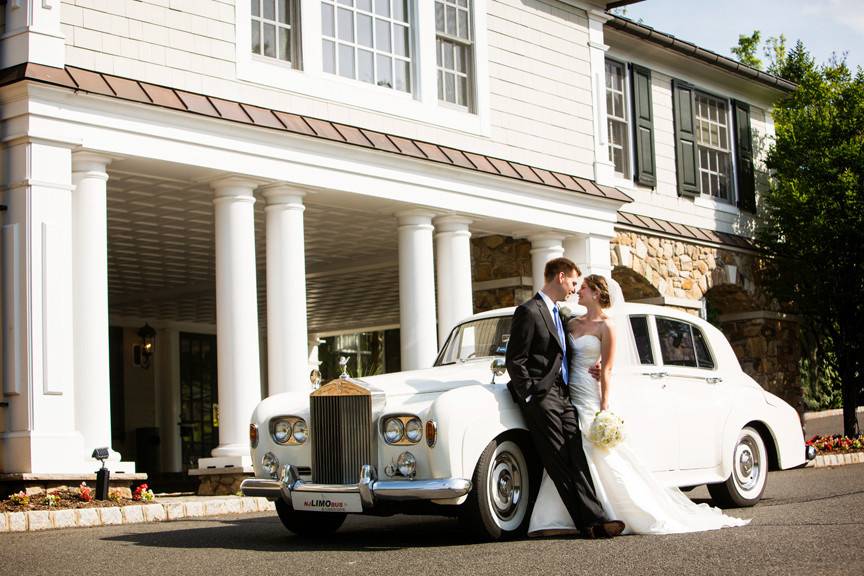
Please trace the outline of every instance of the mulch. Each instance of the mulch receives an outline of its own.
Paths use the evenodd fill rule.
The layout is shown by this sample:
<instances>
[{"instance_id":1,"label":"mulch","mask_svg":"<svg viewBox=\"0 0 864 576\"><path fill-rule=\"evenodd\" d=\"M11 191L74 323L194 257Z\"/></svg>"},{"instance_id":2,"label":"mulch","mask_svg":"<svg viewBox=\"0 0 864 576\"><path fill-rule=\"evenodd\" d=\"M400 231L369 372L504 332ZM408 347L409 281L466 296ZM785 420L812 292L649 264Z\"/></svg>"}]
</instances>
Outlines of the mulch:
<instances>
[{"instance_id":1,"label":"mulch","mask_svg":"<svg viewBox=\"0 0 864 576\"><path fill-rule=\"evenodd\" d=\"M54 505L50 505L46 494L31 495L27 504L15 502L10 497L0 502L0 512L20 512L42 510L53 510L110 507L137 505L154 503L154 501L147 502L139 500L134 500L115 496L107 500L94 500L86 501L82 500L77 490L63 490L50 493L57 496L58 500Z\"/></svg>"}]
</instances>

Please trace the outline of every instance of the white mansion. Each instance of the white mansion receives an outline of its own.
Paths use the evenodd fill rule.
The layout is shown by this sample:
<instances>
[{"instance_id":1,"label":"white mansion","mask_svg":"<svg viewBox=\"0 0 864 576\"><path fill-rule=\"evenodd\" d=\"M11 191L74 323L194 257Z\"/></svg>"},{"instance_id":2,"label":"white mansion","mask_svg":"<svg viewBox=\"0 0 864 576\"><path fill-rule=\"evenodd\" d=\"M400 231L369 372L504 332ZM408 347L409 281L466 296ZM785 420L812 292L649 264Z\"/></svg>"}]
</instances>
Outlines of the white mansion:
<instances>
[{"instance_id":1,"label":"white mansion","mask_svg":"<svg viewBox=\"0 0 864 576\"><path fill-rule=\"evenodd\" d=\"M99 465L89 457L94 447L112 447L111 469L161 474L249 467L248 418L260 398L280 391L308 389L312 367L332 378L337 356L348 355L352 374L429 366L453 324L477 310L512 304L532 295L548 259L567 254L585 271L615 276L629 297L705 313L727 333L748 372L773 391L796 402L796 325L770 310L758 286L751 232L762 170L761 145L773 132L770 106L793 85L607 11L637 1L565 0L0 0L0 205L2 281L2 394L0 398L0 478L87 473Z\"/></svg>"}]
</instances>

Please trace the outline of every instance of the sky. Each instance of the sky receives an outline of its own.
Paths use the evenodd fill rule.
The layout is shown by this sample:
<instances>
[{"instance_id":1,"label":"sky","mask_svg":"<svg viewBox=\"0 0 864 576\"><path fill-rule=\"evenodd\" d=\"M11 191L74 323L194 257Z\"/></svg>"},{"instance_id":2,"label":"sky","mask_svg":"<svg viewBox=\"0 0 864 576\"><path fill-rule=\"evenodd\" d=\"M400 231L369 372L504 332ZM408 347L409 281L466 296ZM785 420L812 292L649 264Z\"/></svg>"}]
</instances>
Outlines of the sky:
<instances>
[{"instance_id":1,"label":"sky","mask_svg":"<svg viewBox=\"0 0 864 576\"><path fill-rule=\"evenodd\" d=\"M847 65L854 71L856 66L864 66L864 0L646 0L627 7L627 17L651 27L725 56L734 57L729 49L736 45L740 34L749 34L760 29L763 41L770 36L785 35L790 49L799 38L818 64L825 63L834 51L839 55L847 53ZM767 61L760 47L758 55L767 66Z\"/></svg>"}]
</instances>

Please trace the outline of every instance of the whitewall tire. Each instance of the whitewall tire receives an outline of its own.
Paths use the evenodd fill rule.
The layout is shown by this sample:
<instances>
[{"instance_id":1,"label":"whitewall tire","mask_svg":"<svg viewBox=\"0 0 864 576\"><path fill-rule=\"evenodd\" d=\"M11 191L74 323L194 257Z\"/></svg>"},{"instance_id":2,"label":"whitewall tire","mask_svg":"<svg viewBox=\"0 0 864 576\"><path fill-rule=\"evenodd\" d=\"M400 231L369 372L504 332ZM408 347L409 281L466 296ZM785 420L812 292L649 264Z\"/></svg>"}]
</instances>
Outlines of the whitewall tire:
<instances>
[{"instance_id":1,"label":"whitewall tire","mask_svg":"<svg viewBox=\"0 0 864 576\"><path fill-rule=\"evenodd\" d=\"M761 498L766 486L768 473L768 455L765 444L758 431L750 427L745 427L740 432L733 448L732 461L732 471L729 478L723 483L708 485L709 492L716 504L722 507L749 507L755 505Z\"/></svg>"}]
</instances>

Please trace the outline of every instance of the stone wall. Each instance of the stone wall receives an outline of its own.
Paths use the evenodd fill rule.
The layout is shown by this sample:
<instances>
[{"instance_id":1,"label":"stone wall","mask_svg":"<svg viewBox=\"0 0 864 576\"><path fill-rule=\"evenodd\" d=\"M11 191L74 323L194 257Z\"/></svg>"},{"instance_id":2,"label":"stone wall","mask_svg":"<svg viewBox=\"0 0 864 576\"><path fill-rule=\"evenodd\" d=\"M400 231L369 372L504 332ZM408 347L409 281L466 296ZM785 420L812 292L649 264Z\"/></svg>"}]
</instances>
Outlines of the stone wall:
<instances>
[{"instance_id":1,"label":"stone wall","mask_svg":"<svg viewBox=\"0 0 864 576\"><path fill-rule=\"evenodd\" d=\"M478 238L472 238L472 279L475 284L484 287L473 292L475 313L501 307L515 306L532 297L533 289L529 279L526 285L524 279L531 276L531 265L530 242L499 235L494 235Z\"/></svg>"}]
</instances>

